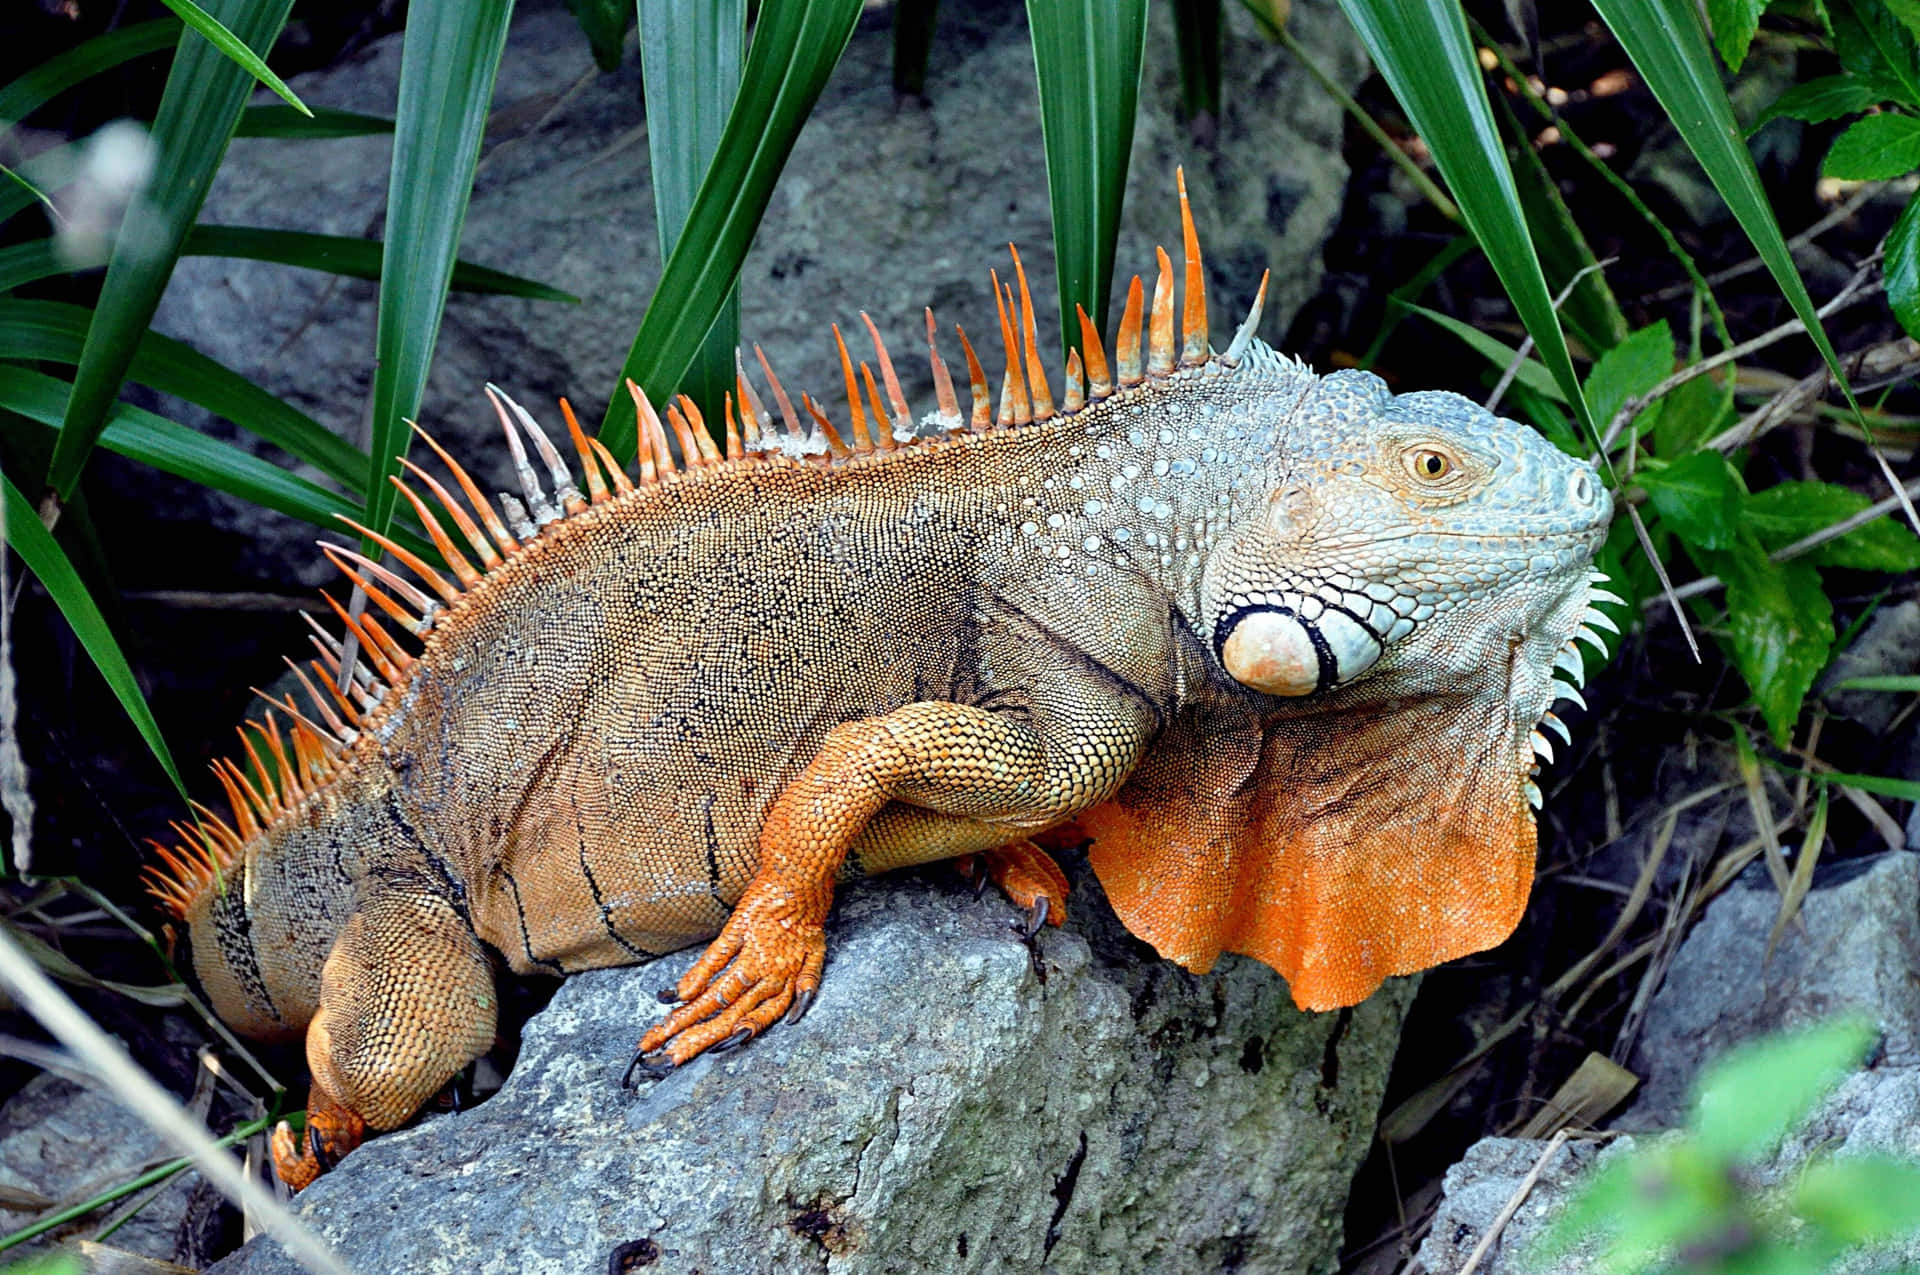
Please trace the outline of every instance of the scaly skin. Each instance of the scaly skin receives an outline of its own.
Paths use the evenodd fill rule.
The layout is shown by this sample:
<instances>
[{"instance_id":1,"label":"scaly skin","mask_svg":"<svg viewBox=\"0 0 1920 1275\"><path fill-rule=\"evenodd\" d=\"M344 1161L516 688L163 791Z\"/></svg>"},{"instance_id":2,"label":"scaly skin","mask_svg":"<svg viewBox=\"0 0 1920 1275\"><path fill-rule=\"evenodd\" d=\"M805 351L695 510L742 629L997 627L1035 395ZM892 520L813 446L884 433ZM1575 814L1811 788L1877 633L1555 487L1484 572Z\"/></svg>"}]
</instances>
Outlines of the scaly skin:
<instances>
[{"instance_id":1,"label":"scaly skin","mask_svg":"<svg viewBox=\"0 0 1920 1275\"><path fill-rule=\"evenodd\" d=\"M1532 874L1531 735L1563 685L1550 674L1588 609L1590 564L1611 508L1591 468L1451 394L1393 395L1363 372L1319 377L1257 343L1171 367L1170 319L1155 324L1156 374L1104 398L1030 425L946 438L821 466L783 456L700 466L549 523L435 614L422 648L327 771L222 863L224 884L184 898L196 970L223 1018L255 1036L305 1034L321 1134L275 1139L282 1175L301 1185L370 1130L394 1128L493 1040L492 954L521 974L628 964L714 938L676 990L682 1003L640 1043L657 1067L764 1030L819 986L834 883L852 876L977 853L1017 899L1062 917L1065 878L1030 838L1073 821L1094 837L1093 864L1122 920L1172 960L1205 971L1222 950L1253 953L1285 974L1303 1007L1354 1004L1385 979L1498 943L1516 924Z\"/></svg>"}]
</instances>

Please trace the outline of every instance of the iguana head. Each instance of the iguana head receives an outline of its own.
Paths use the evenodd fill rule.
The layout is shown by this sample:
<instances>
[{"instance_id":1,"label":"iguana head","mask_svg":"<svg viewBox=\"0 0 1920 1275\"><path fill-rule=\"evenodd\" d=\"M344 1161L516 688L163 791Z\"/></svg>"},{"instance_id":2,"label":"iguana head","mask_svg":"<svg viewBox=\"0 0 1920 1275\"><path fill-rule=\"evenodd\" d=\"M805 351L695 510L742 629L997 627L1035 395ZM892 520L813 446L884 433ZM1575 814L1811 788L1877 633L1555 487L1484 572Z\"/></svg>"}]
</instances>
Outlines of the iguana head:
<instances>
[{"instance_id":1,"label":"iguana head","mask_svg":"<svg viewBox=\"0 0 1920 1275\"><path fill-rule=\"evenodd\" d=\"M1612 500L1590 464L1561 452L1538 433L1449 392L1391 395L1379 379L1365 372L1339 372L1314 385L1272 432L1265 493L1217 544L1202 575L1200 620L1225 671L1248 688L1287 698L1321 697L1369 680L1372 699L1449 694L1498 667L1510 675L1503 693L1529 733L1555 697L1550 678L1559 651L1574 638L1588 607L1590 564L1611 520Z\"/></svg>"}]
</instances>

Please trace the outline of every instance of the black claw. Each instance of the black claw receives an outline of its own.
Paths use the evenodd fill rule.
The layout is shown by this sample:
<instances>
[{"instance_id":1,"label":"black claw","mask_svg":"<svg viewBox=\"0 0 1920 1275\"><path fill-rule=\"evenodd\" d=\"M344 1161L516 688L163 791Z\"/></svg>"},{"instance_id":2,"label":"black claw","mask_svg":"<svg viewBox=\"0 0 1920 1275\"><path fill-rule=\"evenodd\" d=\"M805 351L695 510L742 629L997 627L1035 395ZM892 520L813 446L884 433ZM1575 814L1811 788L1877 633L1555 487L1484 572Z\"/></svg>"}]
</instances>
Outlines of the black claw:
<instances>
[{"instance_id":1,"label":"black claw","mask_svg":"<svg viewBox=\"0 0 1920 1275\"><path fill-rule=\"evenodd\" d=\"M1050 911L1050 902L1047 896L1043 895L1037 898L1022 920L1014 922L1014 928L1020 932L1023 940L1030 944L1045 925Z\"/></svg>"},{"instance_id":2,"label":"black claw","mask_svg":"<svg viewBox=\"0 0 1920 1275\"><path fill-rule=\"evenodd\" d=\"M642 1073L648 1081L656 1081L663 1078L674 1070L676 1065L663 1050L648 1054L637 1050L622 1076L620 1084L622 1089L638 1087L633 1083L636 1072Z\"/></svg>"},{"instance_id":3,"label":"black claw","mask_svg":"<svg viewBox=\"0 0 1920 1275\"><path fill-rule=\"evenodd\" d=\"M309 1151L323 1172L331 1172L337 1162L324 1146L319 1130L310 1119L306 1127L306 1133Z\"/></svg>"},{"instance_id":4,"label":"black claw","mask_svg":"<svg viewBox=\"0 0 1920 1275\"><path fill-rule=\"evenodd\" d=\"M657 1000L663 1004L673 1005L681 1003L681 999L678 994L676 988L666 988L657 993Z\"/></svg>"},{"instance_id":5,"label":"black claw","mask_svg":"<svg viewBox=\"0 0 1920 1275\"><path fill-rule=\"evenodd\" d=\"M990 882L987 866L983 858L975 856L973 865L975 874L973 884L973 896L976 901L982 898Z\"/></svg>"},{"instance_id":6,"label":"black claw","mask_svg":"<svg viewBox=\"0 0 1920 1275\"><path fill-rule=\"evenodd\" d=\"M810 1009L816 997L816 989L806 988L798 992L785 1018L786 1025L798 1024Z\"/></svg>"},{"instance_id":7,"label":"black claw","mask_svg":"<svg viewBox=\"0 0 1920 1275\"><path fill-rule=\"evenodd\" d=\"M739 1048L752 1039L755 1033L751 1026L740 1026L725 1040L707 1050L711 1054L723 1054Z\"/></svg>"}]
</instances>

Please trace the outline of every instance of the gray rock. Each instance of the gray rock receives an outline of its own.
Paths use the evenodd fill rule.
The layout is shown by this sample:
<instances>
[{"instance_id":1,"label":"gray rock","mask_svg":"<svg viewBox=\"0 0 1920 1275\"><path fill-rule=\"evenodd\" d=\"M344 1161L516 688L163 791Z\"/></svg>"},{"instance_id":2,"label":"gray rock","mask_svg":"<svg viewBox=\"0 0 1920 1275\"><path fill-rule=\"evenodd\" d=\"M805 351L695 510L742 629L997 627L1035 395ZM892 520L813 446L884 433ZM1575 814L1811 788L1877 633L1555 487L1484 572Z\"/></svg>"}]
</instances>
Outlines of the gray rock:
<instances>
[{"instance_id":1,"label":"gray rock","mask_svg":"<svg viewBox=\"0 0 1920 1275\"><path fill-rule=\"evenodd\" d=\"M829 324L838 321L852 343L864 308L887 334L917 413L933 406L921 348L924 305L942 318L947 359L958 363L953 321L978 338L995 328L987 268L1007 266L1006 243L1020 243L1043 315L1053 309L1051 230L1031 51L1020 4L1001 1L942 9L924 104L894 100L889 23L864 21L796 145L743 273L743 337L762 344L796 397L804 388L829 405L843 401ZM580 32L558 2L522 4L509 33L486 150L464 231L463 257L551 283L583 297L581 306L456 294L448 306L421 420L503 486L508 470L478 388L492 378L541 411L562 393L597 418L660 272L636 59L612 75L595 74ZM1179 89L1170 10L1155 13L1116 269L1151 276L1154 243L1179 244L1174 165L1184 163L1208 260L1212 326L1221 344L1250 304L1264 267L1274 271L1263 331L1274 338L1319 284L1321 247L1338 214L1346 180L1339 108L1231 7L1217 150L1199 148L1173 112ZM282 395L344 435L364 443L373 363L374 285L253 262L190 257L177 270L155 324ZM376 137L300 143L236 140L206 204L203 221L361 235L380 233L391 141ZM251 571L323 584L334 574L311 549L312 529L214 497L213 521L253 540ZM390 116L400 64L400 37L388 37L352 63L297 79L305 101ZM1366 64L1357 39L1331 0L1302 0L1290 28L1334 77L1356 83ZM164 516L210 516L192 495L148 496ZM232 431L180 406L182 418Z\"/></svg>"},{"instance_id":2,"label":"gray rock","mask_svg":"<svg viewBox=\"0 0 1920 1275\"><path fill-rule=\"evenodd\" d=\"M1204 978L1180 972L1123 935L1091 881L1077 885L1070 926L1041 936L1049 977L1038 983L1008 925L1009 907L925 878L865 883L848 891L834 925L822 996L801 1025L780 1027L736 1054L700 1060L635 1094L616 1086L636 1036L663 1011L651 995L686 969L691 953L646 968L576 975L528 1026L519 1058L503 1089L481 1106L370 1141L296 1200L301 1213L356 1269L419 1272L574 1272L603 1269L617 1244L647 1242L660 1272L1011 1271L1301 1272L1332 1269L1349 1179L1368 1143L1411 983L1401 979L1345 1018L1295 1012L1277 975L1233 956ZM277 1249L259 1242L213 1268L225 1275L293 1271Z\"/></svg>"},{"instance_id":3,"label":"gray rock","mask_svg":"<svg viewBox=\"0 0 1920 1275\"><path fill-rule=\"evenodd\" d=\"M11 1232L34 1222L42 1214L85 1201L129 1181L151 1166L172 1158L172 1152L143 1121L107 1094L45 1072L33 1078L0 1108L0 1187L17 1198L37 1196L55 1203L41 1213L9 1212L4 1228ZM176 1233L199 1175L186 1171L171 1178L129 1222L114 1231L106 1243L117 1249L163 1260L173 1257ZM124 1199L7 1253L8 1261L52 1249L64 1238L93 1236L111 1213L129 1202Z\"/></svg>"},{"instance_id":4,"label":"gray rock","mask_svg":"<svg viewBox=\"0 0 1920 1275\"><path fill-rule=\"evenodd\" d=\"M1905 704L1903 697L1885 691L1833 690L1839 682L1866 676L1912 675L1920 672L1920 601L1909 599L1877 609L1857 638L1843 651L1836 655L1823 681L1823 697L1835 713L1850 718L1877 735L1886 731Z\"/></svg>"},{"instance_id":5,"label":"gray rock","mask_svg":"<svg viewBox=\"0 0 1920 1275\"><path fill-rule=\"evenodd\" d=\"M1890 853L1836 863L1818 874L1796 924L1766 963L1765 946L1780 899L1766 875L1752 870L1709 906L1674 960L1651 1004L1632 1068L1644 1079L1635 1105L1615 1122L1615 1127L1647 1132L1685 1124L1691 1090L1703 1066L1737 1045L1848 1013L1866 1014L1881 1025L1884 1040L1869 1067L1848 1078L1784 1143L1777 1155L1742 1177L1755 1190L1785 1184L1812 1155L1920 1154L1920 865L1920 854ZM1546 1141L1489 1138L1475 1144L1445 1176L1445 1195L1417 1261L1430 1275L1457 1272L1542 1153ZM1520 1275L1524 1249L1575 1192L1586 1169L1634 1146L1634 1137L1622 1137L1595 1156L1592 1148L1570 1143L1542 1177L1478 1269L1486 1275ZM1850 1257L1846 1270L1883 1269L1875 1262L1920 1260L1920 1237L1906 1247ZM1568 1275L1591 1268L1595 1254L1578 1249L1539 1275Z\"/></svg>"}]
</instances>

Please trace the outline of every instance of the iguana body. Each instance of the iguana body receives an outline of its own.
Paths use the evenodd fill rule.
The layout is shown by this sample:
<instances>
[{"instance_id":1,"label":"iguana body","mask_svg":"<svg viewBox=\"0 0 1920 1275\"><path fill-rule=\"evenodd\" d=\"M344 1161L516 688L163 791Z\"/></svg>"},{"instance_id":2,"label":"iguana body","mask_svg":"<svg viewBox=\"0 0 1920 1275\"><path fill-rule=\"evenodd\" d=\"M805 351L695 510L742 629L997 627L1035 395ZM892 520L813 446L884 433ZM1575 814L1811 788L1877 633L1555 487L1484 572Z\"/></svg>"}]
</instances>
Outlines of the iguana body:
<instances>
[{"instance_id":1,"label":"iguana body","mask_svg":"<svg viewBox=\"0 0 1920 1275\"><path fill-rule=\"evenodd\" d=\"M1392 395L1365 373L1320 378L1250 338L1259 307L1224 356L1209 352L1190 217L1183 353L1174 358L1172 279L1164 254L1142 362L1139 280L1117 343L1118 386L1085 319L1064 409L1055 413L1039 366L1025 281L1003 330L1010 358L996 425L972 348L973 427L962 421L936 352L944 437L888 447L909 423L882 351L890 411L865 373L881 446L872 444L845 345L854 450L831 429L777 436L743 374L738 389L752 453L725 461L674 411L685 471L640 395L641 480L633 484L573 431L594 498L589 504L524 412L495 402L518 457L518 420L554 475L551 497L520 458L533 525L509 499L510 530L456 469L480 526L450 494L479 565L442 543L457 582L417 565L438 599L344 551L335 559L423 638L414 656L365 618L349 624L379 677L295 725L291 750L268 741L268 790L222 767L239 825L191 830L161 891L192 926L194 966L223 1018L255 1036L305 1034L314 1080L308 1146L280 1131L275 1160L297 1186L371 1129L394 1128L494 1039L492 953L523 974L633 963L719 935L677 989L683 1004L641 1042L656 1067L747 1037L809 1002L823 970L825 923L836 879L982 851L1015 898L1058 909L1065 881L1029 837L1073 820L1094 837L1093 862L1121 919L1165 955L1203 972L1223 950L1251 953L1283 972L1303 1007L1351 1005L1386 978L1498 943L1516 924L1532 875L1535 727L1567 687L1551 677L1589 609L1589 563L1611 509L1590 468L1453 394Z\"/></svg>"}]
</instances>

